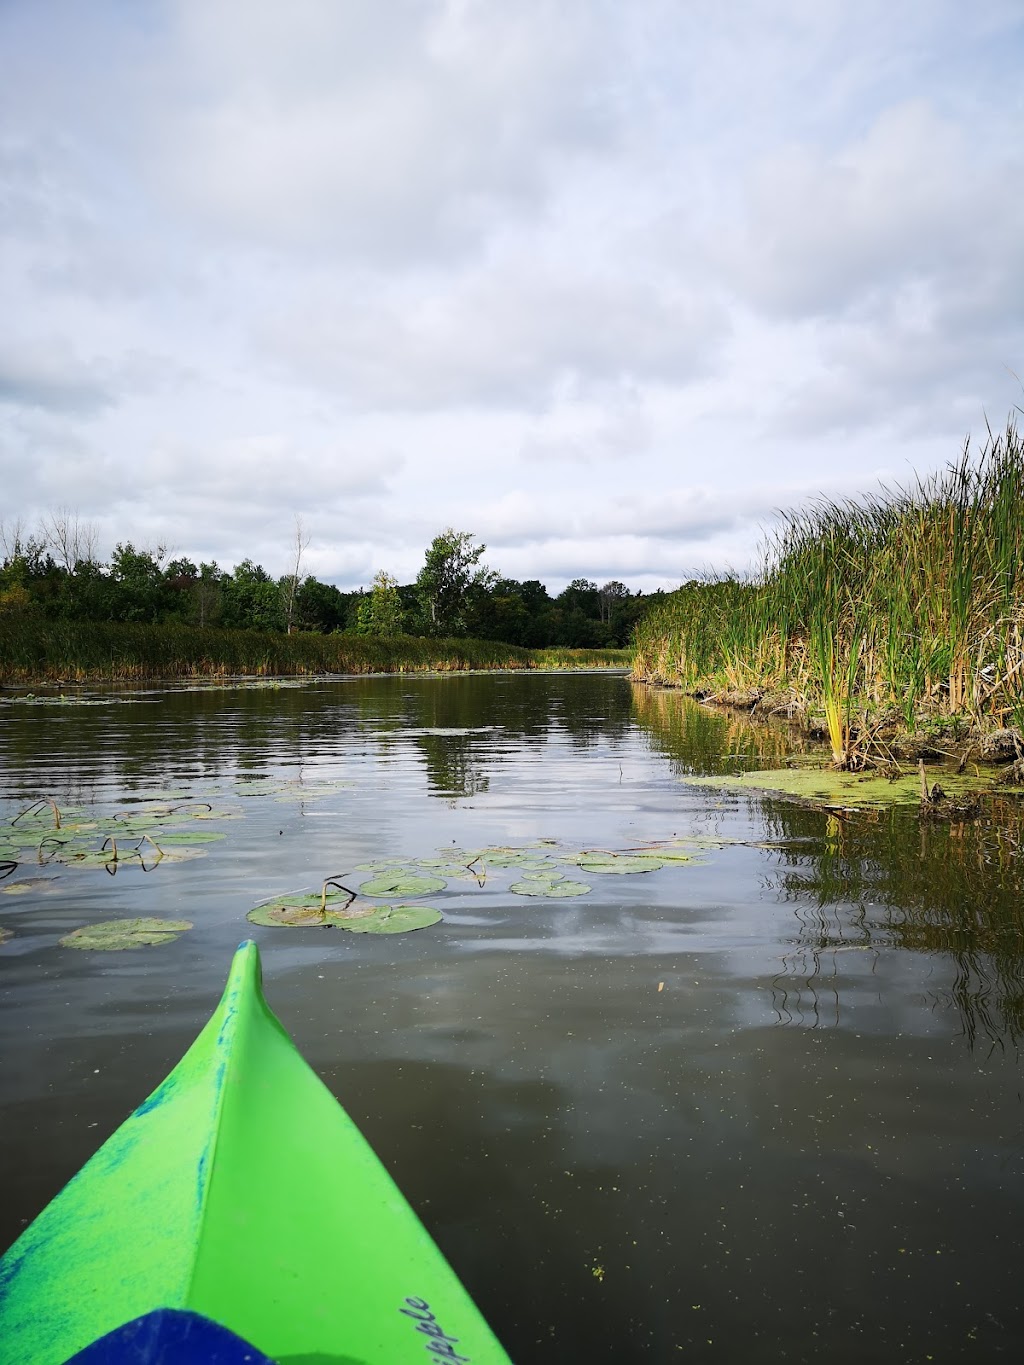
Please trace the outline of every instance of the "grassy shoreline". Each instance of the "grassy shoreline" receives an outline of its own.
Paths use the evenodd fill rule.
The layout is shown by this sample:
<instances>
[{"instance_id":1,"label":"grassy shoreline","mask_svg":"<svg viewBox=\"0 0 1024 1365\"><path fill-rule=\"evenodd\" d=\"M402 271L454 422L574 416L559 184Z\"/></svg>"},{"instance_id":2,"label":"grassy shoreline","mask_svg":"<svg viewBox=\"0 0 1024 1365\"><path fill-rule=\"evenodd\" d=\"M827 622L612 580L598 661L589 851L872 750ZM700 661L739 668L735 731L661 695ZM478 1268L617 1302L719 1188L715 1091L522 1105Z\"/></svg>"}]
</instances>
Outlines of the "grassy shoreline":
<instances>
[{"instance_id":1,"label":"grassy shoreline","mask_svg":"<svg viewBox=\"0 0 1024 1365\"><path fill-rule=\"evenodd\" d=\"M437 640L406 636L390 638L354 635L285 634L164 625L0 619L0 686L139 680L289 676L502 669L628 668L632 659L628 651L555 648L533 650L486 640L457 639Z\"/></svg>"},{"instance_id":2,"label":"grassy shoreline","mask_svg":"<svg viewBox=\"0 0 1024 1365\"><path fill-rule=\"evenodd\" d=\"M751 579L728 578L688 583L638 625L634 680L679 687L692 695L787 717L829 738L834 765L840 768L910 756L926 748L952 753L1000 734L1018 761L1024 756L1024 444L1011 420L1003 434L990 435L976 458L966 450L947 469L908 488L883 489L876 495L836 502L823 499L808 508L787 513Z\"/></svg>"}]
</instances>

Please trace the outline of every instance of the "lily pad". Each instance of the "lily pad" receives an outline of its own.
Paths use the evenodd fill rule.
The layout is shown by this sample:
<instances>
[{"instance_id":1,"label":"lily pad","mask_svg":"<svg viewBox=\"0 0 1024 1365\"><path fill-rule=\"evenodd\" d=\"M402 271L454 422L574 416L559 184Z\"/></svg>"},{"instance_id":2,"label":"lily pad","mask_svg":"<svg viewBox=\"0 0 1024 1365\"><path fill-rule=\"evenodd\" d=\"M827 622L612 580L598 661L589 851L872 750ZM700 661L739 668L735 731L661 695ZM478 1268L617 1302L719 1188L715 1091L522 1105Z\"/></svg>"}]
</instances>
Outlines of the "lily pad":
<instances>
[{"instance_id":1,"label":"lily pad","mask_svg":"<svg viewBox=\"0 0 1024 1365\"><path fill-rule=\"evenodd\" d=\"M614 874L644 873L660 870L664 865L664 860L645 855L618 854L595 851L581 853L570 860L587 873Z\"/></svg>"},{"instance_id":2,"label":"lily pad","mask_svg":"<svg viewBox=\"0 0 1024 1365\"><path fill-rule=\"evenodd\" d=\"M312 894L284 896L256 907L248 913L247 919L253 923L268 926L303 927L349 927L350 922L376 914L379 908L375 904L355 900L343 893L329 893L325 900L321 892Z\"/></svg>"},{"instance_id":3,"label":"lily pad","mask_svg":"<svg viewBox=\"0 0 1024 1365\"><path fill-rule=\"evenodd\" d=\"M398 905L378 908L372 917L367 917L343 926L353 932L360 933L394 934L408 932L432 926L444 918L435 908L413 905Z\"/></svg>"},{"instance_id":4,"label":"lily pad","mask_svg":"<svg viewBox=\"0 0 1024 1365\"><path fill-rule=\"evenodd\" d=\"M395 858L391 859L372 860L354 865L354 870L360 871L379 872L383 873L406 868L413 866L409 860Z\"/></svg>"},{"instance_id":5,"label":"lily pad","mask_svg":"<svg viewBox=\"0 0 1024 1365\"><path fill-rule=\"evenodd\" d=\"M465 880L478 881L484 869L464 865L460 863L447 862L439 860L420 860L417 864L418 868L426 869L433 876L451 880Z\"/></svg>"},{"instance_id":6,"label":"lily pad","mask_svg":"<svg viewBox=\"0 0 1024 1365\"><path fill-rule=\"evenodd\" d=\"M109 844L104 848L91 842L87 844L74 840L62 841L52 840L40 845L37 861L43 865L58 863L71 867L102 867L141 861L138 852L130 842L115 849Z\"/></svg>"},{"instance_id":7,"label":"lily pad","mask_svg":"<svg viewBox=\"0 0 1024 1365\"><path fill-rule=\"evenodd\" d=\"M224 833L212 831L190 831L183 832L169 832L156 835L154 841L161 849L165 846L171 847L188 846L217 842L227 837Z\"/></svg>"},{"instance_id":8,"label":"lily pad","mask_svg":"<svg viewBox=\"0 0 1024 1365\"><path fill-rule=\"evenodd\" d=\"M157 946L175 941L179 934L192 928L192 922L183 920L165 920L144 918L113 920L86 926L73 931L60 939L61 946L72 948L105 951L119 951L149 946Z\"/></svg>"},{"instance_id":9,"label":"lily pad","mask_svg":"<svg viewBox=\"0 0 1024 1365\"><path fill-rule=\"evenodd\" d=\"M541 861L534 851L485 850L481 858L489 867L502 868L517 868L537 863Z\"/></svg>"},{"instance_id":10,"label":"lily pad","mask_svg":"<svg viewBox=\"0 0 1024 1365\"><path fill-rule=\"evenodd\" d=\"M541 879L519 881L511 885L510 890L516 894L537 897L569 898L586 894L592 890L592 886L570 879L562 878L557 880Z\"/></svg>"},{"instance_id":11,"label":"lily pad","mask_svg":"<svg viewBox=\"0 0 1024 1365\"><path fill-rule=\"evenodd\" d=\"M440 850L439 851L444 857L462 865L467 865L475 863L485 856L489 850L485 849L464 849L456 847Z\"/></svg>"},{"instance_id":12,"label":"lily pad","mask_svg":"<svg viewBox=\"0 0 1024 1365\"><path fill-rule=\"evenodd\" d=\"M405 872L398 872L393 874L384 873L361 884L360 891L365 895L380 897L395 897L428 895L445 889L446 881L440 878L423 876Z\"/></svg>"}]
</instances>

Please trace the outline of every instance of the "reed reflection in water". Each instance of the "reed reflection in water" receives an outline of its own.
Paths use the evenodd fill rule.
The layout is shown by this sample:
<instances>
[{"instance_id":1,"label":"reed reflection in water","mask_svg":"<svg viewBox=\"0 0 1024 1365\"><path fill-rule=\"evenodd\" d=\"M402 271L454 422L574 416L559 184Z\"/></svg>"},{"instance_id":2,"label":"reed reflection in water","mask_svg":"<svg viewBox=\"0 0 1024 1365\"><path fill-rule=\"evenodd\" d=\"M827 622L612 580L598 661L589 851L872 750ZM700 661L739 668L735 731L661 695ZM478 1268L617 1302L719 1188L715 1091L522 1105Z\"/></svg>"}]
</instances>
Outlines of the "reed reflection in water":
<instances>
[{"instance_id":1,"label":"reed reflection in water","mask_svg":"<svg viewBox=\"0 0 1024 1365\"><path fill-rule=\"evenodd\" d=\"M921 956L921 1004L928 1009L953 1009L959 1014L963 1035L971 1045L1018 1046L1024 1032L1024 801L1002 796L985 801L983 818L962 823L922 820L915 808L831 812L768 796L757 799L765 822L765 849L771 864L763 888L794 908L793 937L771 991L779 1024L823 1027L842 1025L843 990L853 991L865 974L877 974L883 951L899 950ZM786 727L755 724L736 712L714 711L675 694L637 687L634 702L638 720L661 751L669 754L681 775L776 767L797 744ZM951 969L944 975L934 969L936 959Z\"/></svg>"}]
</instances>

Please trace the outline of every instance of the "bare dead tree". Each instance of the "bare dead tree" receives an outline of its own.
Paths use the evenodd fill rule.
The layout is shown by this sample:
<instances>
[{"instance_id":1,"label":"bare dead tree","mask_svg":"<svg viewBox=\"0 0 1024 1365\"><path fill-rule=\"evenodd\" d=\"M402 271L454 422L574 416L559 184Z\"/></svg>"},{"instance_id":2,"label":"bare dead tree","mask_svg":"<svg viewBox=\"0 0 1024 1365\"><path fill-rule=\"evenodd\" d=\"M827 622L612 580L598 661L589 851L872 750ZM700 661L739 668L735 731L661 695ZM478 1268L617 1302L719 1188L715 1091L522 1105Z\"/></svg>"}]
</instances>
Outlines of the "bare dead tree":
<instances>
[{"instance_id":1,"label":"bare dead tree","mask_svg":"<svg viewBox=\"0 0 1024 1365\"><path fill-rule=\"evenodd\" d=\"M300 582L301 566L304 553L310 542L310 536L305 530L302 518L297 514L295 518L293 549L294 555L292 573L285 578L285 602L286 630L289 635L293 632L294 612L297 592Z\"/></svg>"},{"instance_id":2,"label":"bare dead tree","mask_svg":"<svg viewBox=\"0 0 1024 1365\"><path fill-rule=\"evenodd\" d=\"M0 519L0 543L5 561L10 561L22 555L26 544L31 537L24 520L20 515L10 520Z\"/></svg>"},{"instance_id":3,"label":"bare dead tree","mask_svg":"<svg viewBox=\"0 0 1024 1365\"><path fill-rule=\"evenodd\" d=\"M81 563L96 563L98 536L94 523L82 520L77 511L62 506L44 516L41 529L45 543L57 562L70 574Z\"/></svg>"}]
</instances>

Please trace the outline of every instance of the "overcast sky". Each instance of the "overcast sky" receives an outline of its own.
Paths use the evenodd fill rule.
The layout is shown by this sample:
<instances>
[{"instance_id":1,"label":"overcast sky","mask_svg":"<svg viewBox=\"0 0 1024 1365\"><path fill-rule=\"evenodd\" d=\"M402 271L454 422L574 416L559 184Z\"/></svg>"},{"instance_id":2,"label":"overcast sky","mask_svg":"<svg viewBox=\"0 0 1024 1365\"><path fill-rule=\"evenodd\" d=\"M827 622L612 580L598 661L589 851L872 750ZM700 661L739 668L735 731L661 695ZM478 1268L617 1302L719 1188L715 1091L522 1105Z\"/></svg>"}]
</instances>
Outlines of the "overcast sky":
<instances>
[{"instance_id":1,"label":"overcast sky","mask_svg":"<svg viewBox=\"0 0 1024 1365\"><path fill-rule=\"evenodd\" d=\"M431 538L449 524L485 540L492 567L560 589L570 578L621 579L633 588L674 587L694 569L748 566L772 511L818 492L851 493L938 467L1023 400L1024 267L1024 6L1018 0L205 0L0 0L0 516L29 522L62 505L97 523L102 552L121 539L231 566L247 555L285 573L297 514L310 534L305 570L345 588L367 583L379 568L411 580Z\"/></svg>"}]
</instances>

